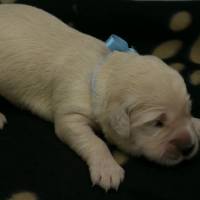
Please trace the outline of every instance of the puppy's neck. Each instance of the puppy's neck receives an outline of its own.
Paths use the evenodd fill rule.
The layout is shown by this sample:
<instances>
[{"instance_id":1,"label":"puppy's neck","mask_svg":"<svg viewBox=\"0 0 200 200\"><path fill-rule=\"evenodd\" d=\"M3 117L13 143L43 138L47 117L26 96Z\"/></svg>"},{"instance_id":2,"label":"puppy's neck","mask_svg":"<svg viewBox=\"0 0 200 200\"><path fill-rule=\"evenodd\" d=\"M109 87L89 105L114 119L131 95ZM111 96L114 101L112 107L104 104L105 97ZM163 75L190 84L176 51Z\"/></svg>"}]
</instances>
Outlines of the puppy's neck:
<instances>
[{"instance_id":1,"label":"puppy's neck","mask_svg":"<svg viewBox=\"0 0 200 200\"><path fill-rule=\"evenodd\" d=\"M124 71L124 69L119 69L124 67L120 66L116 58L120 57L121 52L113 51L115 52L111 52L103 59L105 60L100 61L97 65L93 70L91 77L91 84L92 104L92 109L94 114L97 118L105 112L107 107L108 107L109 102L114 98L119 102L121 101L123 95L125 94L120 94L120 91L118 90L120 84L123 88L124 82L123 84L123 79L120 78L121 74L121 71ZM113 83L113 79L117 81L118 86Z\"/></svg>"},{"instance_id":2,"label":"puppy's neck","mask_svg":"<svg viewBox=\"0 0 200 200\"><path fill-rule=\"evenodd\" d=\"M104 101L105 104L105 100L106 86L107 85L106 83L109 78L109 76L111 68L109 68L105 67L105 64L110 57L112 56L112 52L108 52L108 53L103 59L99 61L93 70L91 74L91 78L90 83L91 88L92 104L93 110L95 115L99 112Z\"/></svg>"}]
</instances>

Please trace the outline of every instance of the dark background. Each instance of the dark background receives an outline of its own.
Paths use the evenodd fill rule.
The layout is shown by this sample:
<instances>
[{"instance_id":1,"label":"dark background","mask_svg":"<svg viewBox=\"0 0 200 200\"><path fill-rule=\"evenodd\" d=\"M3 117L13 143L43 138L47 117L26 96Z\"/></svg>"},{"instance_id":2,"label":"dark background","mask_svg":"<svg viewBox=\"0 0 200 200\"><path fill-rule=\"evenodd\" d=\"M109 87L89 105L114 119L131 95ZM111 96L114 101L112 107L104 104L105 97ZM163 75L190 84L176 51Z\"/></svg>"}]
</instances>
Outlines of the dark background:
<instances>
[{"instance_id":1,"label":"dark background","mask_svg":"<svg viewBox=\"0 0 200 200\"><path fill-rule=\"evenodd\" d=\"M23 111L13 106L2 98L0 100L1 112L5 114L8 120L8 124L3 131L0 131L0 199L4 199L13 193L21 191L31 191L36 193L41 200L92 199L122 199L129 200L152 199L167 200L180 199L184 200L200 198L199 190L200 186L200 154L191 160L174 167L164 167L150 162L142 158L131 158L124 167L126 171L126 178L119 188L118 192L112 191L106 193L98 187L92 187L87 166L76 154L58 140L54 133L53 124L44 121L26 111ZM26 1L18 1L18 3L25 3L39 7L55 15L65 22L72 24L77 29L94 36L103 40L107 39L109 35L114 33L119 35L125 39L131 44L142 54L150 54L155 47L163 41L178 38L185 42L182 50L172 58L165 60L168 63L179 60L187 67L181 72L186 82L193 101L193 115L200 116L199 110L200 104L199 86L192 85L189 78L191 73L199 68L200 66L191 62L188 57L191 46L200 33L199 29L200 25L199 16L200 2L143 2L117 1L78 1L62 0L58 1L38 0ZM193 15L192 25L184 31L175 33L169 30L168 26L171 16L175 13L183 10L187 11Z\"/></svg>"}]
</instances>

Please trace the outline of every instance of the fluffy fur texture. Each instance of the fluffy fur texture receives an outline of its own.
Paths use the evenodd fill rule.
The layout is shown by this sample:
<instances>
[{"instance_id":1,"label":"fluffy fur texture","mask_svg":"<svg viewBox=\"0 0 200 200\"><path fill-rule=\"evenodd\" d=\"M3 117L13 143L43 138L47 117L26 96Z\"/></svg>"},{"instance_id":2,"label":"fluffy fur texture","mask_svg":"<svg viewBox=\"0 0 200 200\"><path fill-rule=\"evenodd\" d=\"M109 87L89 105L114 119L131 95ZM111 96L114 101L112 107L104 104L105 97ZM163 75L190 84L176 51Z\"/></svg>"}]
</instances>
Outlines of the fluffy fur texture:
<instances>
[{"instance_id":1,"label":"fluffy fur texture","mask_svg":"<svg viewBox=\"0 0 200 200\"><path fill-rule=\"evenodd\" d=\"M53 16L39 9L23 5L0 5L0 94L13 103L31 111L44 119L51 121L55 124L55 132L60 139L67 144L85 160L89 167L92 182L99 185L107 190L111 188L117 189L124 176L124 171L113 158L107 146L102 139L95 135L94 128L100 126L108 140L123 150L133 155L142 155L159 163L171 165L190 158L197 152L198 146L199 120L191 117L190 110L191 105L183 79L179 74L156 57L125 53L115 52L111 54L102 41L72 29ZM95 86L95 93L91 89L91 78L96 66L104 61L96 75ZM0 113L0 129L7 119Z\"/></svg>"}]
</instances>

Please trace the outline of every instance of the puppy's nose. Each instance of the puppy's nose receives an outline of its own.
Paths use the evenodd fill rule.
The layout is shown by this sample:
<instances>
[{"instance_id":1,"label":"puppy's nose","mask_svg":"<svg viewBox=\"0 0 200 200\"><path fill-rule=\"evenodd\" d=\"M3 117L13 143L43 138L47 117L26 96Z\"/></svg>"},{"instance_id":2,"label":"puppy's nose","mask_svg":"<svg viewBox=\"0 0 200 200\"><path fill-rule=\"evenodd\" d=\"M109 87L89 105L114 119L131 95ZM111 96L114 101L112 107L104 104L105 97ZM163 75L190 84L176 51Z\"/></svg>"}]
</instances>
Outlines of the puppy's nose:
<instances>
[{"instance_id":1,"label":"puppy's nose","mask_svg":"<svg viewBox=\"0 0 200 200\"><path fill-rule=\"evenodd\" d=\"M171 144L173 144L177 147L177 151L178 149L182 154L183 156L188 157L193 151L195 146L192 141L190 134L186 131L187 132L183 132L180 134L175 138L171 141Z\"/></svg>"}]
</instances>

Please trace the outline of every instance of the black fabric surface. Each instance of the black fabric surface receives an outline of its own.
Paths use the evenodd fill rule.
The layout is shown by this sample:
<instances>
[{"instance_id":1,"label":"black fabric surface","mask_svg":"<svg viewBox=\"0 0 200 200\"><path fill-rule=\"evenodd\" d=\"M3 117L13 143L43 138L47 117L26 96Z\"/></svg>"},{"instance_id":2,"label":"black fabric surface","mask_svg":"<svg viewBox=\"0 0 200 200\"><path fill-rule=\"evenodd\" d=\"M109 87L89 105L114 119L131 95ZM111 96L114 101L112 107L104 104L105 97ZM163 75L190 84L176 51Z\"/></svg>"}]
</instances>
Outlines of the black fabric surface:
<instances>
[{"instance_id":1,"label":"black fabric surface","mask_svg":"<svg viewBox=\"0 0 200 200\"><path fill-rule=\"evenodd\" d=\"M200 171L200 154L191 160L174 167L164 167L148 161L142 158L130 158L128 162L124 167L126 172L126 176L124 181L117 192L113 191L105 192L99 187L92 187L87 166L68 146L61 143L59 139L55 136L53 124L44 121L28 112L15 107L2 98L0 100L0 111L6 115L8 122L4 130L0 132L0 200L4 200L14 193L22 191L30 191L36 193L39 199L43 200L92 199L99 200L114 199L137 200L144 199L167 200L180 199L184 200L200 198L199 189ZM62 0L58 1L30 1L18 1L18 3L25 3L42 8L55 15L67 23L73 24L75 28L94 36L103 40L107 39L110 34L114 33L119 35L124 38L138 50L142 54L150 54L156 46L167 40L175 39L179 39L184 42L182 49L175 55L165 60L169 64L173 62L181 62L185 67L181 72L186 82L193 101L193 114L200 117L200 101L199 84L192 84L191 79L191 74L200 68L200 64L193 63L189 58L189 53L194 42L200 34L199 28L200 26L200 2L140 2L118 1L66 1ZM173 14L183 10L189 12L192 16L192 22L190 26L182 31L174 32L169 29L169 21Z\"/></svg>"}]
</instances>

